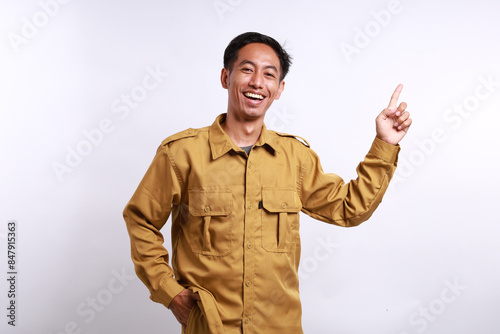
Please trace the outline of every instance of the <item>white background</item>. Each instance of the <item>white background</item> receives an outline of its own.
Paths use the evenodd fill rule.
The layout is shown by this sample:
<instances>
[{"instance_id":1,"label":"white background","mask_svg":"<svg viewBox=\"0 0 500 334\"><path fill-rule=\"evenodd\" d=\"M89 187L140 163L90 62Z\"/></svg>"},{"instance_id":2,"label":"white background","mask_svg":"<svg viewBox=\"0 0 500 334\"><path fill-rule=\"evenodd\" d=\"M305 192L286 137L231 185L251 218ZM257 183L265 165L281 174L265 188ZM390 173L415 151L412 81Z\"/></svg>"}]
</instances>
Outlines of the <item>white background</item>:
<instances>
[{"instance_id":1,"label":"white background","mask_svg":"<svg viewBox=\"0 0 500 334\"><path fill-rule=\"evenodd\" d=\"M401 145L400 164L393 183L373 218L357 228L343 229L302 217L302 243L301 291L304 333L378 334L441 333L498 333L500 289L498 227L498 165L500 88L499 3L492 0L460 0L340 1L298 0L278 1L220 0L163 1L155 0L51 1L0 1L0 255L3 271L0 281L1 333L179 333L181 329L168 309L149 300L149 292L135 276L129 254L129 240L121 214L152 159L162 139L185 128L207 126L226 109L227 94L219 82L223 51L231 39L244 31L258 31L275 37L295 57L282 98L269 109L266 122L269 128L304 136L322 159L324 170L341 175L346 181L355 177L355 166L364 157L375 134L374 118L386 106L397 83L405 84L400 101L407 101L414 123ZM16 327L7 325L7 221L18 221L18 284ZM139 94L149 68L168 73L125 114L122 94ZM67 163L68 154L79 149L86 155ZM102 137L91 131L108 122ZM96 135L91 146L84 132ZM67 166L57 174L53 166ZM168 241L170 237L168 227L163 230Z\"/></svg>"}]
</instances>

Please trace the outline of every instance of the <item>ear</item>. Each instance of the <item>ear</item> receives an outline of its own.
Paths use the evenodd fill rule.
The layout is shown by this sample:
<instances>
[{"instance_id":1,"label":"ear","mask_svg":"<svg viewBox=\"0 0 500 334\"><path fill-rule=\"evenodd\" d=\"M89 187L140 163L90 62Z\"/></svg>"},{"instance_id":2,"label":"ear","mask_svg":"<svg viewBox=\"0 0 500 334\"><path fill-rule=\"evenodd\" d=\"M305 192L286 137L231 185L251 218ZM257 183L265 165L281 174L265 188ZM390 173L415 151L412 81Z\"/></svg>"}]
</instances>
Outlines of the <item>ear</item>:
<instances>
[{"instance_id":1,"label":"ear","mask_svg":"<svg viewBox=\"0 0 500 334\"><path fill-rule=\"evenodd\" d=\"M283 91L285 86L285 82L283 81L281 81L279 85L278 91L276 95L275 100L278 100L280 98L281 94Z\"/></svg>"},{"instance_id":2,"label":"ear","mask_svg":"<svg viewBox=\"0 0 500 334\"><path fill-rule=\"evenodd\" d=\"M225 68L223 68L221 72L221 83L223 88L228 89L229 77L229 70Z\"/></svg>"}]
</instances>

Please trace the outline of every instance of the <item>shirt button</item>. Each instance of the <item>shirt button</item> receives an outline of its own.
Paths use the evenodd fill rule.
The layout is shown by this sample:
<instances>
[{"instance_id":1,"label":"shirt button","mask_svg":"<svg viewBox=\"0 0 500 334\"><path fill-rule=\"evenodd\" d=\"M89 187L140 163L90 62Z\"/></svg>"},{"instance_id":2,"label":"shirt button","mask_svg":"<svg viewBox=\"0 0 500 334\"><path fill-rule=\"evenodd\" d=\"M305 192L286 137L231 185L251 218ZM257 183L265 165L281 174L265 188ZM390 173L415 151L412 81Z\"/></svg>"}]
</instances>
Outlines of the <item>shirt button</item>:
<instances>
[{"instance_id":1,"label":"shirt button","mask_svg":"<svg viewBox=\"0 0 500 334\"><path fill-rule=\"evenodd\" d=\"M248 319L247 317L244 321L245 324L248 324L250 321L249 317Z\"/></svg>"},{"instance_id":2,"label":"shirt button","mask_svg":"<svg viewBox=\"0 0 500 334\"><path fill-rule=\"evenodd\" d=\"M250 203L249 205L248 203L248 209L252 209L253 207L254 206Z\"/></svg>"},{"instance_id":3,"label":"shirt button","mask_svg":"<svg viewBox=\"0 0 500 334\"><path fill-rule=\"evenodd\" d=\"M247 246L250 250L253 246L252 243L249 242L247 245Z\"/></svg>"},{"instance_id":4,"label":"shirt button","mask_svg":"<svg viewBox=\"0 0 500 334\"><path fill-rule=\"evenodd\" d=\"M252 163L248 163L248 169L251 169L252 167Z\"/></svg>"},{"instance_id":5,"label":"shirt button","mask_svg":"<svg viewBox=\"0 0 500 334\"><path fill-rule=\"evenodd\" d=\"M188 134L192 134L195 132L191 129L189 129L188 132Z\"/></svg>"},{"instance_id":6,"label":"shirt button","mask_svg":"<svg viewBox=\"0 0 500 334\"><path fill-rule=\"evenodd\" d=\"M252 283L251 281L247 281L246 284L247 287L250 287Z\"/></svg>"},{"instance_id":7,"label":"shirt button","mask_svg":"<svg viewBox=\"0 0 500 334\"><path fill-rule=\"evenodd\" d=\"M207 205L204 209L205 212L209 212L210 211L210 207L208 206Z\"/></svg>"},{"instance_id":8,"label":"shirt button","mask_svg":"<svg viewBox=\"0 0 500 334\"><path fill-rule=\"evenodd\" d=\"M281 206L284 210L285 209L287 208L287 204L286 203L282 203Z\"/></svg>"}]
</instances>

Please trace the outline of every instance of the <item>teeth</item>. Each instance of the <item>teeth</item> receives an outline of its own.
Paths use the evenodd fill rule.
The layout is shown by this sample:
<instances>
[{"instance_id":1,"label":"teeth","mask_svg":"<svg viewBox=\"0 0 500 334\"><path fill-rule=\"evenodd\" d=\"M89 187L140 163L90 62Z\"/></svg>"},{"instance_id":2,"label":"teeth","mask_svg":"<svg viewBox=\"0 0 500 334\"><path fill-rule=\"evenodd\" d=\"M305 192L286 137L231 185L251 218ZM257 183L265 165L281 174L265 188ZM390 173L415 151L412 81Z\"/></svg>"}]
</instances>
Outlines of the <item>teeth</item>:
<instances>
[{"instance_id":1,"label":"teeth","mask_svg":"<svg viewBox=\"0 0 500 334\"><path fill-rule=\"evenodd\" d=\"M262 95L256 94L249 92L247 92L243 94L245 95L245 96L253 98L256 98L260 100L262 100L265 98Z\"/></svg>"}]
</instances>

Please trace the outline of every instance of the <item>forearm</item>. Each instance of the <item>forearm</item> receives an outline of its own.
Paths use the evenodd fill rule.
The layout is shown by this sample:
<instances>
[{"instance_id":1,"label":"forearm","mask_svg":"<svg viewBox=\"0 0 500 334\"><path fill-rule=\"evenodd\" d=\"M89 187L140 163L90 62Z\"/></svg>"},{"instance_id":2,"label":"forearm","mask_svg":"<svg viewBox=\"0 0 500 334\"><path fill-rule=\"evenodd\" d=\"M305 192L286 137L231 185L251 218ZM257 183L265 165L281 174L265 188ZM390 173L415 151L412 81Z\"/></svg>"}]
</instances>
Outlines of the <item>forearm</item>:
<instances>
[{"instance_id":1,"label":"forearm","mask_svg":"<svg viewBox=\"0 0 500 334\"><path fill-rule=\"evenodd\" d=\"M342 226L356 226L365 221L371 216L380 203L395 170L399 147L384 142L376 138L364 160L357 166L357 179L345 184L341 178L336 175L319 173L310 177L316 179L310 182L322 184L315 192L306 197L303 211L316 219Z\"/></svg>"},{"instance_id":2,"label":"forearm","mask_svg":"<svg viewBox=\"0 0 500 334\"><path fill-rule=\"evenodd\" d=\"M163 245L164 239L160 231L146 216L147 212L142 211L155 211L153 210L144 210L144 202L151 201L147 197L136 194L127 205L123 213L131 243L131 253L137 275L150 291L152 300L161 303L167 307L175 296L184 289L176 280L172 269L169 263L169 254ZM150 208L155 208L155 203L148 203L146 206Z\"/></svg>"}]
</instances>

